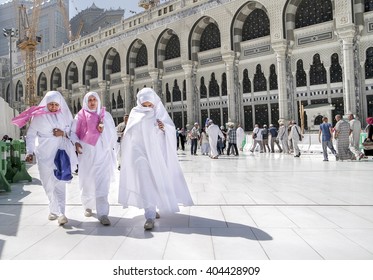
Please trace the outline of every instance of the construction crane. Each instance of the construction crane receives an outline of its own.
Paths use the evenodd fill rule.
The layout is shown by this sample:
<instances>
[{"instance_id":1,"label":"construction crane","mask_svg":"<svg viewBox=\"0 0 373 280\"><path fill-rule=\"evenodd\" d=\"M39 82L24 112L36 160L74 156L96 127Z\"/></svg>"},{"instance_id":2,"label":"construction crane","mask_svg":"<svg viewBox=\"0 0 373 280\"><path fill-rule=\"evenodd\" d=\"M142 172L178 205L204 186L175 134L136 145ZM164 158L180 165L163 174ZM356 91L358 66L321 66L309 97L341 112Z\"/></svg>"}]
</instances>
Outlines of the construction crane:
<instances>
[{"instance_id":1,"label":"construction crane","mask_svg":"<svg viewBox=\"0 0 373 280\"><path fill-rule=\"evenodd\" d=\"M138 6L143 8L147 10L152 8L160 3L160 0L140 0L138 4Z\"/></svg>"},{"instance_id":2,"label":"construction crane","mask_svg":"<svg viewBox=\"0 0 373 280\"><path fill-rule=\"evenodd\" d=\"M26 76L26 82L25 91L24 102L26 106L31 106L36 104L36 49L37 45L41 42L41 37L36 35L38 29L38 25L42 0L33 0L32 13L31 21L29 21L25 5L21 5L19 8L19 18L18 16L19 24L19 35L18 46L21 51L23 56L25 60Z\"/></svg>"}]
</instances>

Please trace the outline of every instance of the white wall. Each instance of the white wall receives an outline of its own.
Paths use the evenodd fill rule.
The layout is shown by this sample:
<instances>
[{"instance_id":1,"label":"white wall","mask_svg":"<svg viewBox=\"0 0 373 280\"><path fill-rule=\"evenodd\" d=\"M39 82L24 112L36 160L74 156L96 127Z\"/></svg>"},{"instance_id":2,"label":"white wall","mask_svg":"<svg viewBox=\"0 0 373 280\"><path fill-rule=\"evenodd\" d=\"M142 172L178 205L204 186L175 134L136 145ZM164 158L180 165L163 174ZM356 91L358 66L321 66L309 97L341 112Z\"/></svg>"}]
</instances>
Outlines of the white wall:
<instances>
[{"instance_id":1,"label":"white wall","mask_svg":"<svg viewBox=\"0 0 373 280\"><path fill-rule=\"evenodd\" d=\"M20 137L20 129L16 126L11 123L11 119L13 118L13 109L10 108L8 103L2 98L0 96L0 140L5 134L14 139L19 139ZM18 115L18 113L16 110L16 115Z\"/></svg>"}]
</instances>

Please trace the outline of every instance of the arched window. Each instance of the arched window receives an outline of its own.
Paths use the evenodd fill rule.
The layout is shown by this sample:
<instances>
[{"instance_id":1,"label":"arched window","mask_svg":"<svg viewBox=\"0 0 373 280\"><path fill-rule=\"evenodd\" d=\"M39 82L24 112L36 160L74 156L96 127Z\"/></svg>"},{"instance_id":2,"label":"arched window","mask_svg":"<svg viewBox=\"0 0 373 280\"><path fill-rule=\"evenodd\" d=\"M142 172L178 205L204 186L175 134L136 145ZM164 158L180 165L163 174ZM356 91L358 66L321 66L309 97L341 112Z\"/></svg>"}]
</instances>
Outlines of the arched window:
<instances>
[{"instance_id":1,"label":"arched window","mask_svg":"<svg viewBox=\"0 0 373 280\"><path fill-rule=\"evenodd\" d=\"M119 73L121 70L121 65L119 53L117 53L114 57L112 63L112 73Z\"/></svg>"},{"instance_id":2,"label":"arched window","mask_svg":"<svg viewBox=\"0 0 373 280\"><path fill-rule=\"evenodd\" d=\"M117 102L117 108L124 108L124 104L123 100L121 96L120 90L118 91Z\"/></svg>"},{"instance_id":3,"label":"arched window","mask_svg":"<svg viewBox=\"0 0 373 280\"><path fill-rule=\"evenodd\" d=\"M366 12L373 11L373 0L365 0L365 9L364 11Z\"/></svg>"},{"instance_id":4,"label":"arched window","mask_svg":"<svg viewBox=\"0 0 373 280\"><path fill-rule=\"evenodd\" d=\"M148 65L148 58L147 49L145 45L142 45L139 50L136 57L136 67L140 67Z\"/></svg>"},{"instance_id":5,"label":"arched window","mask_svg":"<svg viewBox=\"0 0 373 280\"><path fill-rule=\"evenodd\" d=\"M211 79L209 83L209 97L216 97L220 95L220 89L218 84L215 78L215 74L213 72L211 75Z\"/></svg>"},{"instance_id":6,"label":"arched window","mask_svg":"<svg viewBox=\"0 0 373 280\"><path fill-rule=\"evenodd\" d=\"M227 94L227 80L226 73L223 73L222 76L222 86L221 84L222 90L222 96L226 96Z\"/></svg>"},{"instance_id":7,"label":"arched window","mask_svg":"<svg viewBox=\"0 0 373 280\"><path fill-rule=\"evenodd\" d=\"M269 19L265 11L261 9L254 9L247 17L244 23L242 30L242 41L245 41L254 39L270 35L270 26Z\"/></svg>"},{"instance_id":8,"label":"arched window","mask_svg":"<svg viewBox=\"0 0 373 280\"><path fill-rule=\"evenodd\" d=\"M93 79L98 77L98 68L97 61L95 60L92 65L91 73L91 77L89 78Z\"/></svg>"},{"instance_id":9,"label":"arched window","mask_svg":"<svg viewBox=\"0 0 373 280\"><path fill-rule=\"evenodd\" d=\"M166 83L166 102L169 102L167 103L171 102L171 93L169 89L169 85L170 84Z\"/></svg>"},{"instance_id":10,"label":"arched window","mask_svg":"<svg viewBox=\"0 0 373 280\"><path fill-rule=\"evenodd\" d=\"M246 68L243 72L243 93L251 93L251 82L248 76L248 71Z\"/></svg>"},{"instance_id":11,"label":"arched window","mask_svg":"<svg viewBox=\"0 0 373 280\"><path fill-rule=\"evenodd\" d=\"M221 44L220 31L216 24L212 23L211 23L206 26L206 27L202 33L200 41L200 51L205 51L221 47Z\"/></svg>"},{"instance_id":12,"label":"arched window","mask_svg":"<svg viewBox=\"0 0 373 280\"><path fill-rule=\"evenodd\" d=\"M278 85L277 76L275 69L275 65L273 63L270 67L270 78L269 76L270 82L269 80L270 84L270 90L274 90L278 89Z\"/></svg>"},{"instance_id":13,"label":"arched window","mask_svg":"<svg viewBox=\"0 0 373 280\"><path fill-rule=\"evenodd\" d=\"M179 37L176 35L172 35L168 42L166 46L165 53L165 60L171 59L175 58L180 57L180 44Z\"/></svg>"},{"instance_id":14,"label":"arched window","mask_svg":"<svg viewBox=\"0 0 373 280\"><path fill-rule=\"evenodd\" d=\"M178 85L177 80L176 81L175 79L174 84L172 91L172 94L173 102L181 101L181 92Z\"/></svg>"},{"instance_id":15,"label":"arched window","mask_svg":"<svg viewBox=\"0 0 373 280\"><path fill-rule=\"evenodd\" d=\"M308 26L333 20L332 4L330 0L302 0L297 9L295 16L295 28L300 28Z\"/></svg>"},{"instance_id":16,"label":"arched window","mask_svg":"<svg viewBox=\"0 0 373 280\"><path fill-rule=\"evenodd\" d=\"M200 93L200 97L201 99L206 98L207 98L207 87L205 85L204 77L201 77Z\"/></svg>"},{"instance_id":17,"label":"arched window","mask_svg":"<svg viewBox=\"0 0 373 280\"><path fill-rule=\"evenodd\" d=\"M261 70L261 66L259 63L256 67L256 72L254 75L254 92L265 91L267 90L266 78Z\"/></svg>"},{"instance_id":18,"label":"arched window","mask_svg":"<svg viewBox=\"0 0 373 280\"><path fill-rule=\"evenodd\" d=\"M331 57L330 77L330 82L333 83L338 82L342 82L342 68L339 63L338 54L334 53Z\"/></svg>"},{"instance_id":19,"label":"arched window","mask_svg":"<svg viewBox=\"0 0 373 280\"><path fill-rule=\"evenodd\" d=\"M371 47L366 50L365 73L365 79L369 79L373 78L373 47Z\"/></svg>"},{"instance_id":20,"label":"arched window","mask_svg":"<svg viewBox=\"0 0 373 280\"><path fill-rule=\"evenodd\" d=\"M320 115L319 115L315 118L314 123L314 125L319 125L323 123L322 118L324 117Z\"/></svg>"},{"instance_id":21,"label":"arched window","mask_svg":"<svg viewBox=\"0 0 373 280\"><path fill-rule=\"evenodd\" d=\"M296 86L299 87L307 86L307 82L306 73L304 70L303 66L303 62L302 60L298 60L297 62L296 79Z\"/></svg>"},{"instance_id":22,"label":"arched window","mask_svg":"<svg viewBox=\"0 0 373 280\"><path fill-rule=\"evenodd\" d=\"M310 68L310 85L315 85L324 84L327 82L326 75L326 71L324 66L323 63L321 63L319 54L315 54L313 58L313 63Z\"/></svg>"}]
</instances>

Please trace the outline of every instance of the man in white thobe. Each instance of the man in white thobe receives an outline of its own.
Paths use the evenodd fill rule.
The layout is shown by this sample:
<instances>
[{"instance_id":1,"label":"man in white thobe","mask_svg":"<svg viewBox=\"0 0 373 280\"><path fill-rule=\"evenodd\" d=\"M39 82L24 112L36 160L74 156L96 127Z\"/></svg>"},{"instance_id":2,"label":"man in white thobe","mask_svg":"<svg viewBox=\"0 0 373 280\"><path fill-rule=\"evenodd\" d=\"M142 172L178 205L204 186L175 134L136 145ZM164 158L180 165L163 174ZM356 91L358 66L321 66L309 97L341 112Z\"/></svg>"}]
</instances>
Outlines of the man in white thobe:
<instances>
[{"instance_id":1,"label":"man in white thobe","mask_svg":"<svg viewBox=\"0 0 373 280\"><path fill-rule=\"evenodd\" d=\"M245 133L242 127L241 128L241 124L238 124L237 127L236 131L237 141L237 146L241 152L243 149L243 141L245 137Z\"/></svg>"},{"instance_id":2,"label":"man in white thobe","mask_svg":"<svg viewBox=\"0 0 373 280\"><path fill-rule=\"evenodd\" d=\"M354 154L356 159L361 160L364 156L364 154L360 151L359 146L360 137L361 129L361 122L357 119L355 118L353 114L349 114L348 119L349 119L350 131L350 144L349 148L352 153Z\"/></svg>"},{"instance_id":3,"label":"man in white thobe","mask_svg":"<svg viewBox=\"0 0 373 280\"><path fill-rule=\"evenodd\" d=\"M207 133L209 137L210 151L210 157L213 159L218 159L219 154L217 149L218 137L219 136L223 139L225 138L222 132L218 126L213 123L213 120L210 119L208 122Z\"/></svg>"}]
</instances>

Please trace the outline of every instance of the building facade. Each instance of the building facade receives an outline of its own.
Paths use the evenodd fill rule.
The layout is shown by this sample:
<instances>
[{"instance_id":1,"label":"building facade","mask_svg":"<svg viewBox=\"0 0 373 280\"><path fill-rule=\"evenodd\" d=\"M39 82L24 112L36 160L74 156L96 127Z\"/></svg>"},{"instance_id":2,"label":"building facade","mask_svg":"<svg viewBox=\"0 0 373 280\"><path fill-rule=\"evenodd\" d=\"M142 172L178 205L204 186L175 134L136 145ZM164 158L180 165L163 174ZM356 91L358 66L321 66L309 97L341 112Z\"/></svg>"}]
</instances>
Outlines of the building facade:
<instances>
[{"instance_id":1,"label":"building facade","mask_svg":"<svg viewBox=\"0 0 373 280\"><path fill-rule=\"evenodd\" d=\"M88 91L100 92L104 103L118 123L125 112L129 112L135 104L136 93L145 86L153 88L160 95L177 127L184 127L197 121L203 123L208 116L220 125L230 121L243 123L245 130L251 130L255 123L263 124L276 123L280 119L299 119L300 106L331 104L334 114L354 113L364 117L373 115L373 1L369 0L269 0L255 1L233 0L176 0L167 2L127 19L123 19L119 24L96 31L37 59L37 95L40 99L46 91L54 89L62 91L75 113L80 109L83 95ZM22 101L24 80L24 67L17 67L14 72L15 97ZM313 115L305 115L309 123L319 122L321 113L313 109ZM11 93L7 92L7 99Z\"/></svg>"}]
</instances>

